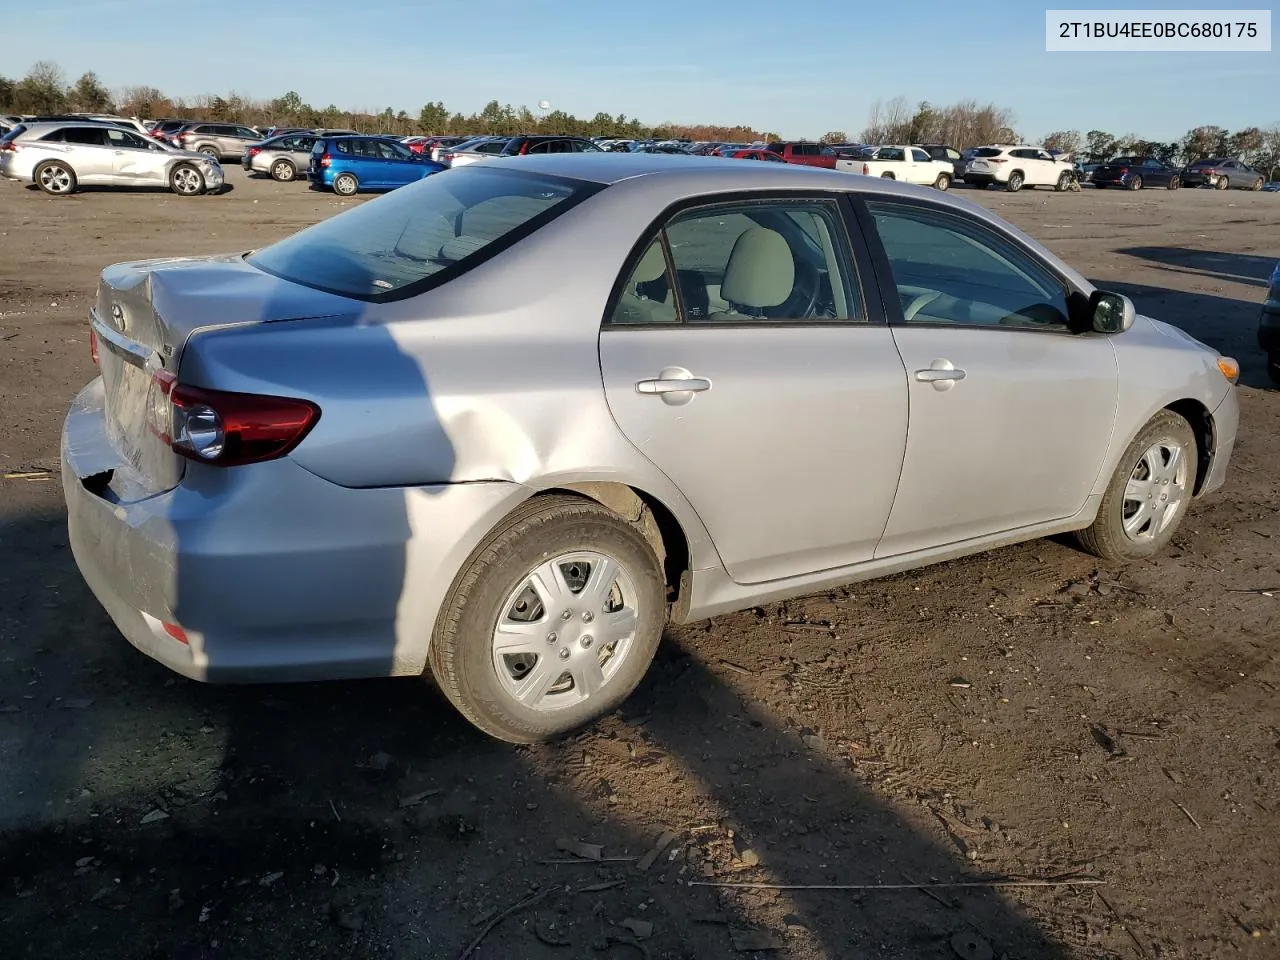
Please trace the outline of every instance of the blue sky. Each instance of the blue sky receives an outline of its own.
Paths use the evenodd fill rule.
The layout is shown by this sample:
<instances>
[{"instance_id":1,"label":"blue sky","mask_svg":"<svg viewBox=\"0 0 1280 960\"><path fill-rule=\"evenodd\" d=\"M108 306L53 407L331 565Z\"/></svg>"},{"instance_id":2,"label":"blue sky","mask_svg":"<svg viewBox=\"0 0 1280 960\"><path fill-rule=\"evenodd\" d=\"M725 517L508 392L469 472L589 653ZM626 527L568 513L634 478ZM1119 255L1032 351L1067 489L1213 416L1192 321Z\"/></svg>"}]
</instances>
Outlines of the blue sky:
<instances>
[{"instance_id":1,"label":"blue sky","mask_svg":"<svg viewBox=\"0 0 1280 960\"><path fill-rule=\"evenodd\" d=\"M472 112L491 99L534 107L542 98L573 114L622 113L648 121L743 123L791 137L815 137L836 128L857 136L873 101L903 95L913 102L993 101L1014 110L1016 131L1032 139L1056 129L1100 129L1168 140L1203 122L1237 128L1280 123L1280 53L1190 54L1045 53L1044 9L1069 3L1028 4L1023 0L970 5L950 0L895 0L882 4L829 0L646 0L641 4L603 0L314 0L284 8L257 0L224 0L175 15L172 0L43 0L38 4L15 3L5 16L3 75L21 75L34 60L53 59L72 77L92 68L109 87L152 84L172 95L227 93L268 98L292 89L317 106L417 111L426 100L443 100L452 111ZM1173 2L1126 5L1144 9L1205 8L1210 4ZM1218 9L1263 6L1247 0Z\"/></svg>"}]
</instances>

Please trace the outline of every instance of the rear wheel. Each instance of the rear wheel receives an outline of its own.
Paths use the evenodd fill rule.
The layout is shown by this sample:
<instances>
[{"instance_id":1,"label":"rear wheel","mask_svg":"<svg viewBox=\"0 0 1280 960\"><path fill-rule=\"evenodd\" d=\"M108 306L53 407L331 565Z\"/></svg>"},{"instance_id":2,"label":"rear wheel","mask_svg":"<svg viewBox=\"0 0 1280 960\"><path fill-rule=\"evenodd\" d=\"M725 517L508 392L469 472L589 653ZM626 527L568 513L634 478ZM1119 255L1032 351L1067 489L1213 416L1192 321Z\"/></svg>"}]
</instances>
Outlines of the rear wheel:
<instances>
[{"instance_id":1,"label":"rear wheel","mask_svg":"<svg viewBox=\"0 0 1280 960\"><path fill-rule=\"evenodd\" d=\"M210 145L201 145L196 151L213 161L220 162L221 158L220 152L216 146Z\"/></svg>"},{"instance_id":2,"label":"rear wheel","mask_svg":"<svg viewBox=\"0 0 1280 960\"><path fill-rule=\"evenodd\" d=\"M1256 192L1261 191L1264 185L1264 180L1260 177L1255 180L1250 189Z\"/></svg>"},{"instance_id":3,"label":"rear wheel","mask_svg":"<svg viewBox=\"0 0 1280 960\"><path fill-rule=\"evenodd\" d=\"M1230 183L1228 177L1222 176L1217 181L1214 188L1220 190L1225 190L1229 189Z\"/></svg>"},{"instance_id":4,"label":"rear wheel","mask_svg":"<svg viewBox=\"0 0 1280 960\"><path fill-rule=\"evenodd\" d=\"M1128 188L1132 191L1140 190L1143 186L1143 180L1141 176L1135 176L1128 182Z\"/></svg>"},{"instance_id":5,"label":"rear wheel","mask_svg":"<svg viewBox=\"0 0 1280 960\"><path fill-rule=\"evenodd\" d=\"M203 174L192 164L183 163L175 166L169 175L169 186L173 193L185 196L196 196L204 192L206 186Z\"/></svg>"},{"instance_id":6,"label":"rear wheel","mask_svg":"<svg viewBox=\"0 0 1280 960\"><path fill-rule=\"evenodd\" d=\"M494 737L517 744L554 739L615 710L640 682L655 653L665 621L665 587L659 561L640 529L593 501L559 496L535 498L518 508L474 553L446 598L430 649L431 672L444 693L468 720Z\"/></svg>"},{"instance_id":7,"label":"rear wheel","mask_svg":"<svg viewBox=\"0 0 1280 960\"><path fill-rule=\"evenodd\" d=\"M948 190L951 184L951 176L945 173L940 173L932 186L941 191L945 191Z\"/></svg>"},{"instance_id":8,"label":"rear wheel","mask_svg":"<svg viewBox=\"0 0 1280 960\"><path fill-rule=\"evenodd\" d=\"M348 173L341 173L334 179L333 188L336 193L342 196L351 196L357 193L359 188L359 183L355 175Z\"/></svg>"},{"instance_id":9,"label":"rear wheel","mask_svg":"<svg viewBox=\"0 0 1280 960\"><path fill-rule=\"evenodd\" d=\"M1172 190L1179 190L1181 183L1179 176L1172 176L1166 188Z\"/></svg>"},{"instance_id":10,"label":"rear wheel","mask_svg":"<svg viewBox=\"0 0 1280 960\"><path fill-rule=\"evenodd\" d=\"M280 182L289 182L295 179L297 171L292 162L288 160L282 159L272 164L270 171L272 178Z\"/></svg>"},{"instance_id":11,"label":"rear wheel","mask_svg":"<svg viewBox=\"0 0 1280 960\"><path fill-rule=\"evenodd\" d=\"M1150 420L1129 445L1117 466L1093 524L1075 536L1085 550L1107 560L1126 561L1152 556L1171 540L1187 510L1194 488L1198 450L1194 433L1185 419L1169 410L1163 410Z\"/></svg>"},{"instance_id":12,"label":"rear wheel","mask_svg":"<svg viewBox=\"0 0 1280 960\"><path fill-rule=\"evenodd\" d=\"M74 172L70 166L60 161L46 161L35 170L33 179L42 191L52 195L65 195L73 193L76 189L78 181Z\"/></svg>"},{"instance_id":13,"label":"rear wheel","mask_svg":"<svg viewBox=\"0 0 1280 960\"><path fill-rule=\"evenodd\" d=\"M1024 183L1024 175L1019 171L1013 171L1010 175L1006 185L1007 192L1018 192L1022 187Z\"/></svg>"}]
</instances>

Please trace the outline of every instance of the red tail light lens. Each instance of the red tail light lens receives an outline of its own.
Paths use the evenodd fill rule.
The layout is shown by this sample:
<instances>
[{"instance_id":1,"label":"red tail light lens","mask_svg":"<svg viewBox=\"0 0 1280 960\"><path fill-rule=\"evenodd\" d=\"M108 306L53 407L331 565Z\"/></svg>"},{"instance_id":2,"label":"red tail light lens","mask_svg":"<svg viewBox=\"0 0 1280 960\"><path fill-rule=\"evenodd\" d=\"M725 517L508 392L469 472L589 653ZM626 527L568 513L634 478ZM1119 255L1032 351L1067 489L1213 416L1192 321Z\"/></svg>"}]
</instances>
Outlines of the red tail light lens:
<instances>
[{"instance_id":1,"label":"red tail light lens","mask_svg":"<svg viewBox=\"0 0 1280 960\"><path fill-rule=\"evenodd\" d=\"M868 163L864 163L862 171L864 175L869 175L870 168Z\"/></svg>"},{"instance_id":2,"label":"red tail light lens","mask_svg":"<svg viewBox=\"0 0 1280 960\"><path fill-rule=\"evenodd\" d=\"M13 141L0 141L0 152L16 152L19 145Z\"/></svg>"},{"instance_id":3,"label":"red tail light lens","mask_svg":"<svg viewBox=\"0 0 1280 960\"><path fill-rule=\"evenodd\" d=\"M319 162L322 167L326 167L330 165L332 161L332 157L329 153L324 153L320 158Z\"/></svg>"},{"instance_id":4,"label":"red tail light lens","mask_svg":"<svg viewBox=\"0 0 1280 960\"><path fill-rule=\"evenodd\" d=\"M257 147L250 147L247 152L249 157L251 158L261 152L261 148Z\"/></svg>"},{"instance_id":5,"label":"red tail light lens","mask_svg":"<svg viewBox=\"0 0 1280 960\"><path fill-rule=\"evenodd\" d=\"M990 158L990 162L995 163L1002 163L1007 162L1007 158Z\"/></svg>"},{"instance_id":6,"label":"red tail light lens","mask_svg":"<svg viewBox=\"0 0 1280 960\"><path fill-rule=\"evenodd\" d=\"M196 461L218 466L232 466L266 461L282 457L296 447L319 419L320 411L316 405L306 400L202 389L179 384L172 374L162 371L153 375L152 428L176 453Z\"/></svg>"}]
</instances>

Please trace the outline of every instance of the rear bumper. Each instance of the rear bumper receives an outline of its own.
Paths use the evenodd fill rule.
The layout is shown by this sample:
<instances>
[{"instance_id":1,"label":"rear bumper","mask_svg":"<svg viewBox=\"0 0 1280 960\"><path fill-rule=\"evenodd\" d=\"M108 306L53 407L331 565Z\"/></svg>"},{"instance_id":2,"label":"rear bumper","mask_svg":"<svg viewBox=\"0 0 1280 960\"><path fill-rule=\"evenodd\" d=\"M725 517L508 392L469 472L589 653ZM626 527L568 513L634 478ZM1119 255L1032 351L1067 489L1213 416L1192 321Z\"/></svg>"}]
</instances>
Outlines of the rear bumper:
<instances>
[{"instance_id":1,"label":"rear bumper","mask_svg":"<svg viewBox=\"0 0 1280 960\"><path fill-rule=\"evenodd\" d=\"M498 519L527 494L519 484L495 482L420 488L353 489L336 486L286 459L228 470L191 465L181 486L131 502L119 502L101 482L109 453L104 427L102 381L96 379L75 400L63 428L62 475L72 553L85 581L130 644L185 677L210 682L294 681L420 674L440 603L467 555ZM166 623L181 626L185 644L165 630Z\"/></svg>"}]
</instances>

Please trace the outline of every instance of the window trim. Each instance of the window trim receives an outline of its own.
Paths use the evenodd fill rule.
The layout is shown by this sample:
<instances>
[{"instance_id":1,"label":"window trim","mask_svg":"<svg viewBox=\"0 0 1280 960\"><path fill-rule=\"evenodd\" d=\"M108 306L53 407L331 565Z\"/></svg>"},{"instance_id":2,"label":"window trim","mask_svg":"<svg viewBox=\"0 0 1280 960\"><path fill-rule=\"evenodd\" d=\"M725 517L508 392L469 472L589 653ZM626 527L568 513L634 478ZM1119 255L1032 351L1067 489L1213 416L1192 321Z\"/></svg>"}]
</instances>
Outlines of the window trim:
<instances>
[{"instance_id":1,"label":"window trim","mask_svg":"<svg viewBox=\"0 0 1280 960\"><path fill-rule=\"evenodd\" d=\"M994 324L966 324L919 321L906 322L891 265L867 201L919 210L951 217L966 217L965 213L927 200L895 196L883 197L852 191L851 202L870 251L888 326L904 328L1021 332L1042 335L1077 337L1093 334L1105 337L1079 322L1088 303L1088 295L1039 254L1006 230L981 218L969 217L978 228L1013 248L1028 259L1062 289L1068 310L1066 329Z\"/></svg>"},{"instance_id":2,"label":"window trim","mask_svg":"<svg viewBox=\"0 0 1280 960\"><path fill-rule=\"evenodd\" d=\"M806 189L794 190L774 190L716 192L683 199L670 204L646 226L624 260L612 287L599 326L601 332L613 330L630 331L637 330L823 328L844 326L855 328L884 326L887 321L873 261L864 240L859 238L847 199L851 191ZM852 275L848 279L848 294L861 299L865 316L861 319L845 318L830 319L752 320L741 322L690 323L678 283L674 260L665 228L675 217L692 210L765 202L803 202L816 200L833 203L837 226L851 255ZM677 310L677 322L626 323L614 324L612 318L627 282L655 236L661 237L669 280L673 288Z\"/></svg>"}]
</instances>

